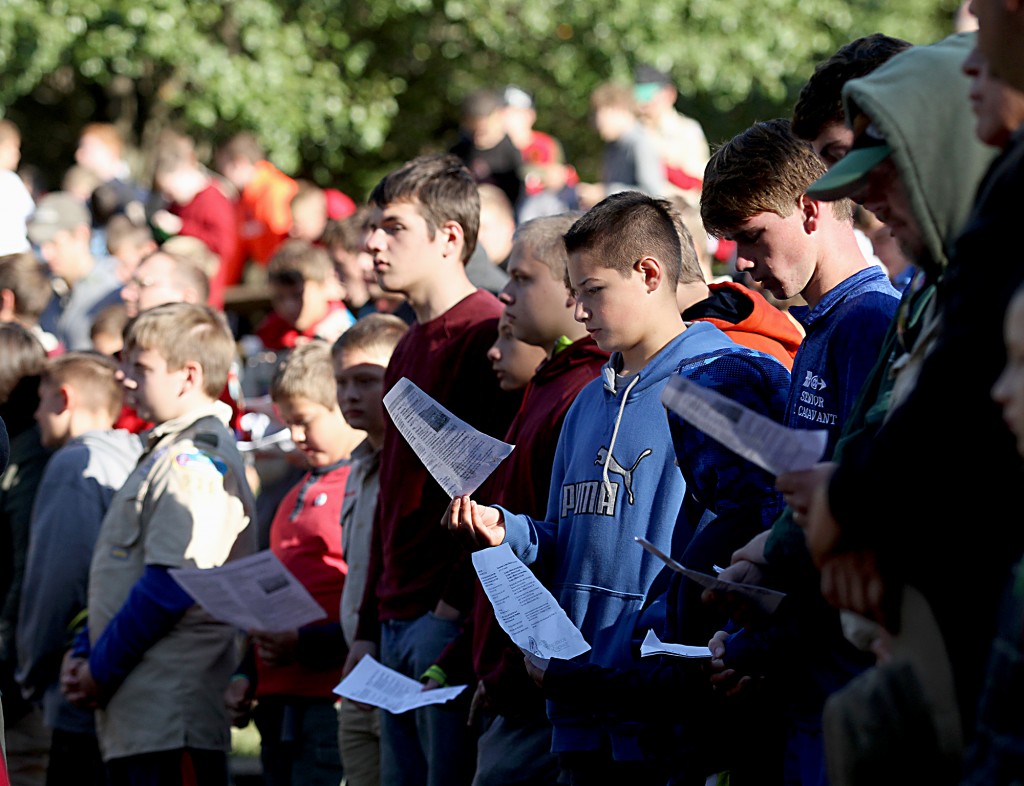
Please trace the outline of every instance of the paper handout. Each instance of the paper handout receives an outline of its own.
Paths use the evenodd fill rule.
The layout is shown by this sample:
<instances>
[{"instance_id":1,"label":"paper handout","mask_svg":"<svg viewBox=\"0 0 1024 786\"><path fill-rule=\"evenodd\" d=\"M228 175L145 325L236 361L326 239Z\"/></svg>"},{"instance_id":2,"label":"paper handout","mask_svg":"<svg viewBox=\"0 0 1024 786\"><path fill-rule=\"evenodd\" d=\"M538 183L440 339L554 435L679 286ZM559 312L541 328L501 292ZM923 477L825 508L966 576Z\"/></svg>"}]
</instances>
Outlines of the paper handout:
<instances>
[{"instance_id":1,"label":"paper handout","mask_svg":"<svg viewBox=\"0 0 1024 786\"><path fill-rule=\"evenodd\" d=\"M383 402L394 424L430 473L450 497L472 494L515 447L478 431L451 413L404 376L384 397Z\"/></svg>"},{"instance_id":2,"label":"paper handout","mask_svg":"<svg viewBox=\"0 0 1024 786\"><path fill-rule=\"evenodd\" d=\"M513 553L507 543L475 552L472 557L475 569L500 625L517 646L542 658L558 658L567 660L592 649L556 600L529 569Z\"/></svg>"},{"instance_id":3,"label":"paper handout","mask_svg":"<svg viewBox=\"0 0 1024 786\"><path fill-rule=\"evenodd\" d=\"M170 569L169 573L186 592L215 619L231 624L243 630L259 630L273 632L292 630L327 616L323 609L271 551L263 551L210 569Z\"/></svg>"},{"instance_id":4,"label":"paper handout","mask_svg":"<svg viewBox=\"0 0 1024 786\"><path fill-rule=\"evenodd\" d=\"M739 583L728 581L684 567L644 538L637 536L634 540L647 551L657 557L673 570L678 572L708 589L725 592L731 592L745 596L767 614L773 613L786 594L781 592L756 585Z\"/></svg>"},{"instance_id":5,"label":"paper handout","mask_svg":"<svg viewBox=\"0 0 1024 786\"><path fill-rule=\"evenodd\" d=\"M662 642L651 628L647 633L640 649L641 657L646 657L663 654L690 659L711 658L711 650L706 646L696 646Z\"/></svg>"},{"instance_id":6,"label":"paper handout","mask_svg":"<svg viewBox=\"0 0 1024 786\"><path fill-rule=\"evenodd\" d=\"M663 389L661 400L665 406L736 453L775 475L808 469L821 460L827 441L827 431L788 428L716 392L675 374Z\"/></svg>"},{"instance_id":7,"label":"paper handout","mask_svg":"<svg viewBox=\"0 0 1024 786\"><path fill-rule=\"evenodd\" d=\"M368 654L362 658L356 666L332 691L338 695L359 702L382 708L394 714L398 714L427 705L445 703L456 697L465 689L466 685L424 690L419 682L381 664Z\"/></svg>"}]
</instances>

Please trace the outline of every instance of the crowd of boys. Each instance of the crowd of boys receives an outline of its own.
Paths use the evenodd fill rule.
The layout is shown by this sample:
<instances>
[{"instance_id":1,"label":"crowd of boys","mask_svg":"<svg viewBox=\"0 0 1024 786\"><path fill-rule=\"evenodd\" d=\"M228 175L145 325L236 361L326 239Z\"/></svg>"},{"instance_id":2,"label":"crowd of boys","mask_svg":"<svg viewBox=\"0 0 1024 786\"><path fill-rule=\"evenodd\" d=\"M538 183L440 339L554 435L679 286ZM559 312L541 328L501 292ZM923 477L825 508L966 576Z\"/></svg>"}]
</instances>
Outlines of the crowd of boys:
<instances>
[{"instance_id":1,"label":"crowd of boys","mask_svg":"<svg viewBox=\"0 0 1024 786\"><path fill-rule=\"evenodd\" d=\"M465 135L450 153L415 157L383 177L363 205L286 177L243 135L216 152L217 176L199 163L191 139L162 139L155 180L163 208L129 181L118 141L103 124L85 128L77 159L94 180L88 203L66 190L40 198L0 257L0 532L8 544L0 563L0 681L6 725L0 784L227 785L232 724L259 729L263 780L270 786L455 786L635 784L1013 784L1024 778L1024 730L1020 721L1024 538L1010 522L1024 448L1024 271L1005 244L1024 185L1024 7L1008 0L973 0L979 30L919 46L878 34L854 40L816 68L788 118L756 123L709 153L698 125L673 110L669 76L643 66L634 86L604 85L594 93L595 120L608 146L602 184L576 183L556 141L533 130L532 99L519 88L475 94L464 105ZM214 568L267 547L322 606L322 620L286 631L239 630L208 615L172 578L173 568ZM472 497L448 498L384 411L383 395L405 377L471 426L517 447ZM239 328L222 311L224 288L241 280L245 263L260 267L273 309L251 332L275 358L265 389L290 445L290 469L275 488L240 452ZM592 647L572 661L521 651L503 631L472 568L471 551L504 544L536 574ZM663 403L663 391L684 381L715 391L785 427L825 431L822 463L777 477L723 446ZM332 689L367 656L423 684L423 690L466 684L457 699L398 714L338 699ZM878 266L858 232L870 212L898 244L899 269ZM704 591L635 544L640 537L689 568L752 588ZM709 279L707 237L734 244L734 271L758 286ZM640 657L649 632L665 642L708 647L710 658ZM770 615L748 600L758 587L785 593ZM500 284L477 280L481 262Z\"/></svg>"}]
</instances>

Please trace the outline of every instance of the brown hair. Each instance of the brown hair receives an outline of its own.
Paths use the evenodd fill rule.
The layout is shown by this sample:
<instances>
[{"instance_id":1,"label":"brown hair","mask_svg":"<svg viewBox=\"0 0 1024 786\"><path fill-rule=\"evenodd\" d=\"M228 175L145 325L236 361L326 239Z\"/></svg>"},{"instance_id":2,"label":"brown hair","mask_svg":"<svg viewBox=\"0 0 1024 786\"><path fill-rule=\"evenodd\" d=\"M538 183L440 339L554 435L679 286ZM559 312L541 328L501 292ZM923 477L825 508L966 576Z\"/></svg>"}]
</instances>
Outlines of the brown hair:
<instances>
[{"instance_id":1,"label":"brown hair","mask_svg":"<svg viewBox=\"0 0 1024 786\"><path fill-rule=\"evenodd\" d=\"M96 336L102 335L119 336L123 337L124 331L129 319L124 303L113 303L101 309L93 320L90 329L90 338L94 340Z\"/></svg>"},{"instance_id":2,"label":"brown hair","mask_svg":"<svg viewBox=\"0 0 1024 786\"><path fill-rule=\"evenodd\" d=\"M19 318L34 324L38 322L39 318L53 294L47 274L34 255L30 252L0 256L0 290L9 290L13 293L15 302L15 315Z\"/></svg>"},{"instance_id":3,"label":"brown hair","mask_svg":"<svg viewBox=\"0 0 1024 786\"><path fill-rule=\"evenodd\" d=\"M680 240L669 203L637 191L623 191L611 195L596 205L575 222L563 238L568 255L579 252L592 252L594 259L603 261L608 268L617 270L626 278L637 261L648 256L655 258L662 264L667 284L674 290L680 276L681 258Z\"/></svg>"},{"instance_id":4,"label":"brown hair","mask_svg":"<svg viewBox=\"0 0 1024 786\"><path fill-rule=\"evenodd\" d=\"M323 244L329 248L338 245L350 253L357 253L363 250L363 239L369 214L369 210L365 207L361 207L352 215L340 220L328 220L322 240Z\"/></svg>"},{"instance_id":5,"label":"brown hair","mask_svg":"<svg viewBox=\"0 0 1024 786\"><path fill-rule=\"evenodd\" d=\"M158 179L162 176L176 172L184 168L196 168L198 164L193 140L189 137L172 131L165 131L161 136L157 145L156 159L154 165L154 177Z\"/></svg>"},{"instance_id":6,"label":"brown hair","mask_svg":"<svg viewBox=\"0 0 1024 786\"><path fill-rule=\"evenodd\" d=\"M450 154L423 156L413 159L384 177L371 192L369 199L370 204L383 207L400 202L414 203L425 221L430 239L445 222L454 221L460 224L464 234L463 263L468 261L476 247L479 225L480 199L477 184L472 175L459 158Z\"/></svg>"},{"instance_id":7,"label":"brown hair","mask_svg":"<svg viewBox=\"0 0 1024 786\"><path fill-rule=\"evenodd\" d=\"M270 259L267 269L268 280L271 284L288 285L296 285L305 281L325 282L333 275L334 267L326 250L308 241L299 239L289 239L282 244Z\"/></svg>"},{"instance_id":8,"label":"brown hair","mask_svg":"<svg viewBox=\"0 0 1024 786\"><path fill-rule=\"evenodd\" d=\"M358 350L366 352L377 352L390 356L408 329L408 325L400 318L390 314L373 313L359 319L336 340L331 349L332 357L338 357L342 352Z\"/></svg>"},{"instance_id":9,"label":"brown hair","mask_svg":"<svg viewBox=\"0 0 1024 786\"><path fill-rule=\"evenodd\" d=\"M706 250L707 244L707 236L696 210L689 205L681 198L670 198L670 211L680 240L681 252L681 265L679 283L688 284L700 281L707 282L701 263L701 256L697 248L697 242L702 242ZM699 230L700 241L697 240L695 234ZM690 230L691 225L695 231Z\"/></svg>"},{"instance_id":10,"label":"brown hair","mask_svg":"<svg viewBox=\"0 0 1024 786\"><path fill-rule=\"evenodd\" d=\"M49 360L41 374L41 381L48 382L56 386L69 385L77 391L85 409L96 412L105 412L113 423L121 409L123 401L123 387L117 377L117 364L113 359L99 353L90 351L77 351L65 353Z\"/></svg>"},{"instance_id":11,"label":"brown hair","mask_svg":"<svg viewBox=\"0 0 1024 786\"><path fill-rule=\"evenodd\" d=\"M793 134L788 119L780 118L755 124L717 149L706 166L701 198L701 218L710 236L723 237L753 216L769 212L784 218L792 214L808 187L826 172L824 164L806 141L800 139ZM838 220L853 220L850 200L839 200L832 203L832 212Z\"/></svg>"},{"instance_id":12,"label":"brown hair","mask_svg":"<svg viewBox=\"0 0 1024 786\"><path fill-rule=\"evenodd\" d=\"M314 340L308 343L297 346L277 365L270 387L271 400L279 404L283 399L305 398L332 410L338 406L336 385L331 358L331 347L326 341Z\"/></svg>"},{"instance_id":13,"label":"brown hair","mask_svg":"<svg viewBox=\"0 0 1024 786\"><path fill-rule=\"evenodd\" d=\"M235 342L224 315L205 304L168 303L145 310L130 321L125 331L125 355L137 349L148 349L159 353L165 360L169 370L181 370L189 360L202 365L204 375L204 394L216 400L224 390L235 354Z\"/></svg>"},{"instance_id":14,"label":"brown hair","mask_svg":"<svg viewBox=\"0 0 1024 786\"><path fill-rule=\"evenodd\" d=\"M139 249L155 241L152 231L148 226L136 224L124 214L116 214L111 217L106 226L106 242L108 251L114 255L121 249L128 247Z\"/></svg>"},{"instance_id":15,"label":"brown hair","mask_svg":"<svg viewBox=\"0 0 1024 786\"><path fill-rule=\"evenodd\" d=\"M605 82L594 89L590 97L590 105L592 110L597 110L603 108L615 108L624 109L636 113L636 102L633 90L629 85L617 82Z\"/></svg>"},{"instance_id":16,"label":"brown hair","mask_svg":"<svg viewBox=\"0 0 1024 786\"><path fill-rule=\"evenodd\" d=\"M46 352L42 345L29 330L17 323L0 323L0 357L3 361L0 365L0 415L11 439L35 425L34 414L39 402L38 388L40 374L46 363Z\"/></svg>"},{"instance_id":17,"label":"brown hair","mask_svg":"<svg viewBox=\"0 0 1024 786\"><path fill-rule=\"evenodd\" d=\"M254 134L244 132L236 135L223 144L217 152L217 161L230 162L240 159L253 163L257 163L265 158L264 151Z\"/></svg>"},{"instance_id":18,"label":"brown hair","mask_svg":"<svg viewBox=\"0 0 1024 786\"><path fill-rule=\"evenodd\" d=\"M799 138L810 141L816 139L826 125L845 122L845 115L841 91L846 82L870 73L897 54L912 46L906 41L877 33L853 41L843 46L832 56L819 64L800 92L792 113L792 131Z\"/></svg>"}]
</instances>

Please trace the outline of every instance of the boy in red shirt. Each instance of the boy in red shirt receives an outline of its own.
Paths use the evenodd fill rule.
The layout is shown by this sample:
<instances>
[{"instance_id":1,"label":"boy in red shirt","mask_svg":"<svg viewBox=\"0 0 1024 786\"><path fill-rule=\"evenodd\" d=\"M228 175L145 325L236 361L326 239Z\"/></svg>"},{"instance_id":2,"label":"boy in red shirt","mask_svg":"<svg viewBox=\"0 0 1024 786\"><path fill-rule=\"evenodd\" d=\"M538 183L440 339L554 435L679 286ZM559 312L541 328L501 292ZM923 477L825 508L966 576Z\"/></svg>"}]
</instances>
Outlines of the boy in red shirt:
<instances>
[{"instance_id":1,"label":"boy in red shirt","mask_svg":"<svg viewBox=\"0 0 1024 786\"><path fill-rule=\"evenodd\" d=\"M340 298L341 291L333 265L326 250L307 241L295 239L287 242L275 253L268 267L268 283L273 311L255 330L266 349L275 350L290 349L301 343L318 338L332 343L356 321Z\"/></svg>"},{"instance_id":2,"label":"boy in red shirt","mask_svg":"<svg viewBox=\"0 0 1024 786\"><path fill-rule=\"evenodd\" d=\"M330 346L317 340L295 349L277 370L271 386L272 399L295 444L305 457L309 470L281 501L270 529L270 549L306 588L327 614L327 619L285 632L250 631L256 654L234 677L225 699L237 722L242 722L255 696L253 714L262 739L261 758L267 786L338 784L342 775L333 687L339 682L345 649L338 612L347 569L342 550L342 531L339 524L349 470L348 456L365 435L348 427L337 402Z\"/></svg>"},{"instance_id":3,"label":"boy in red shirt","mask_svg":"<svg viewBox=\"0 0 1024 786\"><path fill-rule=\"evenodd\" d=\"M493 295L472 286L464 268L475 247L479 221L479 193L471 173L452 155L417 157L384 178L371 193L366 248L373 256L377 280L384 290L403 294L409 301L417 320L395 349L385 375L384 392L405 376L460 418L494 437L504 436L520 396L500 391L485 354L494 341L502 305ZM418 680L458 631L472 604L472 568L460 546L438 525L450 501L388 419L381 453L380 492L368 576L357 632L345 668L347 674L365 654L379 655L381 663ZM389 784L468 785L473 772L474 750L466 728L469 696L400 715L382 712L381 782Z\"/></svg>"}]
</instances>

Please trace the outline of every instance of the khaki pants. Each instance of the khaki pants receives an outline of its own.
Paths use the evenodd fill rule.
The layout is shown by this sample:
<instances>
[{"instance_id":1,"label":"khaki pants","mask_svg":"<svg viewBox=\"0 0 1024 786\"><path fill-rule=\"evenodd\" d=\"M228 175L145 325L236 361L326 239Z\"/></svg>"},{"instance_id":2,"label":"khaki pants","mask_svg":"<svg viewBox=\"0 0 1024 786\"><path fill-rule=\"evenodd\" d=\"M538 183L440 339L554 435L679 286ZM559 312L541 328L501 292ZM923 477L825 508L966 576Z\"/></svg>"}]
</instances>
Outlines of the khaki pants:
<instances>
[{"instance_id":1,"label":"khaki pants","mask_svg":"<svg viewBox=\"0 0 1024 786\"><path fill-rule=\"evenodd\" d=\"M339 747L345 775L346 786L379 786L380 778L380 711L375 708L370 711L361 710L347 699L342 699L338 713L339 721Z\"/></svg>"}]
</instances>

